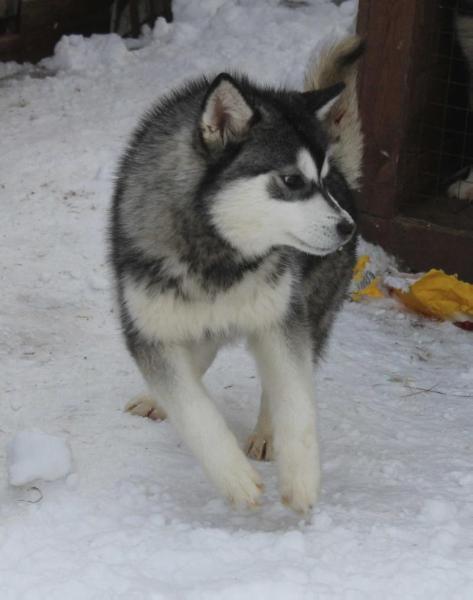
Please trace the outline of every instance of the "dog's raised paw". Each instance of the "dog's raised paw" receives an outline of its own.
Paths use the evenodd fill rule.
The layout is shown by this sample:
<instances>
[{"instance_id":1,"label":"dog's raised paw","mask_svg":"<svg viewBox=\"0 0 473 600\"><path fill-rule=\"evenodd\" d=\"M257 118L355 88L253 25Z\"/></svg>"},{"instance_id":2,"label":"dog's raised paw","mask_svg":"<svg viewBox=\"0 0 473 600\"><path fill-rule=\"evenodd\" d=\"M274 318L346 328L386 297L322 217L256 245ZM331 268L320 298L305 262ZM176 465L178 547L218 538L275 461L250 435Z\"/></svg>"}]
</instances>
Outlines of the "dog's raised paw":
<instances>
[{"instance_id":1,"label":"dog's raised paw","mask_svg":"<svg viewBox=\"0 0 473 600\"><path fill-rule=\"evenodd\" d=\"M125 411L135 415L149 418L153 420L160 421L166 419L166 412L156 403L154 399L147 395L141 395L134 398L127 403L125 407Z\"/></svg>"},{"instance_id":2,"label":"dog's raised paw","mask_svg":"<svg viewBox=\"0 0 473 600\"><path fill-rule=\"evenodd\" d=\"M255 432L249 436L246 444L245 451L248 457L255 460L264 461L273 461L273 449L272 436L268 435L266 436L259 432Z\"/></svg>"}]
</instances>

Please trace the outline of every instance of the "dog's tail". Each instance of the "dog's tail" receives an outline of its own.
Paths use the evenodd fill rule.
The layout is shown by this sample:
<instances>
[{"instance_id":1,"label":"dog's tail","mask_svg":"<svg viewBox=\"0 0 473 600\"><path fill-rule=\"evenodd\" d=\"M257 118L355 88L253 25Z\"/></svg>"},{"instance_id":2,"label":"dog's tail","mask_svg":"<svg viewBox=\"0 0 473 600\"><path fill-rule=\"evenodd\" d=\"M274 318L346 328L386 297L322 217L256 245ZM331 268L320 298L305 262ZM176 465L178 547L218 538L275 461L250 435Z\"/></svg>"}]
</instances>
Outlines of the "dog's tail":
<instances>
[{"instance_id":1,"label":"dog's tail","mask_svg":"<svg viewBox=\"0 0 473 600\"><path fill-rule=\"evenodd\" d=\"M357 86L358 61L364 50L364 43L357 35L350 35L341 39L324 44L319 50L309 66L305 77L304 90L309 91L326 88L340 82L345 83L345 88L323 120L333 146L332 157L346 178L349 184L355 188L359 186L362 164L363 140L358 105Z\"/></svg>"}]
</instances>

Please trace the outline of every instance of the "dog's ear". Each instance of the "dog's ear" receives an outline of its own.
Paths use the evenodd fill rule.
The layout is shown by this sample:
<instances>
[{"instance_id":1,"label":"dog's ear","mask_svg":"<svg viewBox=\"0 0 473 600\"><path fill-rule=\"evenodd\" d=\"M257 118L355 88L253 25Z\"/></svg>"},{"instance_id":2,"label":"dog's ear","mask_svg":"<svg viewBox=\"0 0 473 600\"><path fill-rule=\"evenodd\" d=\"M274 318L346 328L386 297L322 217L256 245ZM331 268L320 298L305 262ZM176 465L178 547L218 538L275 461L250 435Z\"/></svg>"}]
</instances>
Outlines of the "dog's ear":
<instances>
[{"instance_id":1,"label":"dog's ear","mask_svg":"<svg viewBox=\"0 0 473 600\"><path fill-rule=\"evenodd\" d=\"M318 119L323 120L326 116L332 107L337 101L345 86L345 85L342 81L324 89L305 92L301 94L309 111L315 113Z\"/></svg>"},{"instance_id":2,"label":"dog's ear","mask_svg":"<svg viewBox=\"0 0 473 600\"><path fill-rule=\"evenodd\" d=\"M250 105L237 82L229 75L221 72L210 85L203 104L200 120L200 129L203 143L209 149L223 149L228 143L238 143L245 138L255 119L255 111Z\"/></svg>"}]
</instances>

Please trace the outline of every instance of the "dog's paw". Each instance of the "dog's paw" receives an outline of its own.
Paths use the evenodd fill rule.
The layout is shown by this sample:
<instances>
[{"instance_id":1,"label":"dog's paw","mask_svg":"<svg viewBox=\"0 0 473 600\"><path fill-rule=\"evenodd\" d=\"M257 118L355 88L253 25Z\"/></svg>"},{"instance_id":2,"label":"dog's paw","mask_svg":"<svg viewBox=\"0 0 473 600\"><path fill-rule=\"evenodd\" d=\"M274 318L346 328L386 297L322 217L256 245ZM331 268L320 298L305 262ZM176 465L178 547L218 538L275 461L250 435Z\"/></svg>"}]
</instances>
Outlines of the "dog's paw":
<instances>
[{"instance_id":1,"label":"dog's paw","mask_svg":"<svg viewBox=\"0 0 473 600\"><path fill-rule=\"evenodd\" d=\"M226 484L226 496L231 505L237 509L243 508L248 509L258 508L261 504L261 497L264 487L260 477L252 468L250 473L241 473Z\"/></svg>"},{"instance_id":2,"label":"dog's paw","mask_svg":"<svg viewBox=\"0 0 473 600\"><path fill-rule=\"evenodd\" d=\"M147 417L153 420L160 421L166 419L166 413L149 395L141 395L134 398L126 404L125 411L138 416Z\"/></svg>"},{"instance_id":3,"label":"dog's paw","mask_svg":"<svg viewBox=\"0 0 473 600\"><path fill-rule=\"evenodd\" d=\"M319 493L319 484L316 477L305 477L300 473L294 473L292 477L287 477L284 482L281 482L281 495L282 503L296 512L300 514L307 514L315 505L317 501Z\"/></svg>"},{"instance_id":4,"label":"dog's paw","mask_svg":"<svg viewBox=\"0 0 473 600\"><path fill-rule=\"evenodd\" d=\"M315 505L319 496L320 486L320 468L318 462L313 460L302 460L287 464L280 471L280 488L282 503L298 513L303 514L307 514Z\"/></svg>"},{"instance_id":5,"label":"dog's paw","mask_svg":"<svg viewBox=\"0 0 473 600\"><path fill-rule=\"evenodd\" d=\"M224 479L217 483L223 494L232 506L237 509L246 508L254 509L260 506L261 502L261 497L264 487L261 479L259 475L242 454L241 459L233 462L225 472Z\"/></svg>"},{"instance_id":6,"label":"dog's paw","mask_svg":"<svg viewBox=\"0 0 473 600\"><path fill-rule=\"evenodd\" d=\"M264 461L272 461L274 456L273 451L273 447L272 434L265 435L257 431L249 436L245 447L245 451L248 457L255 460Z\"/></svg>"}]
</instances>

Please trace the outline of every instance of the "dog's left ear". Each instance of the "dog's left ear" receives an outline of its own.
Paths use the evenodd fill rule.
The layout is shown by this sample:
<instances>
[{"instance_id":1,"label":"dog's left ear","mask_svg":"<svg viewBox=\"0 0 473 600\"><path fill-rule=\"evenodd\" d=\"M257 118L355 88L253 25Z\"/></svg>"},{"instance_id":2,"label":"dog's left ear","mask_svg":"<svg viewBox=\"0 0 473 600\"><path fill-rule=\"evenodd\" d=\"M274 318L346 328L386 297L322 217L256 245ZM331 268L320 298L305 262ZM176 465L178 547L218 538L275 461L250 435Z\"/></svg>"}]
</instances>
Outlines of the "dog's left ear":
<instances>
[{"instance_id":1,"label":"dog's left ear","mask_svg":"<svg viewBox=\"0 0 473 600\"><path fill-rule=\"evenodd\" d=\"M345 86L344 82L340 82L326 88L319 90L305 92L301 94L309 111L314 112L319 120L324 120L324 119L332 107L337 101Z\"/></svg>"},{"instance_id":2,"label":"dog's left ear","mask_svg":"<svg viewBox=\"0 0 473 600\"><path fill-rule=\"evenodd\" d=\"M248 102L236 81L229 75L221 72L211 84L204 101L200 121L200 127L203 143L209 149L223 149L228 143L238 143L245 138L255 119L255 111Z\"/></svg>"}]
</instances>

